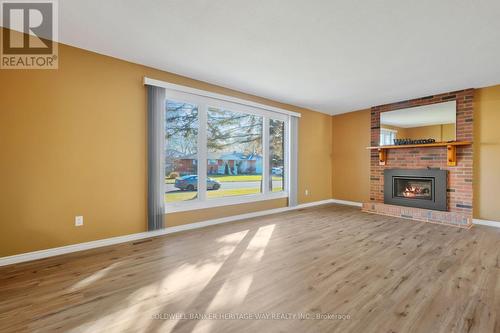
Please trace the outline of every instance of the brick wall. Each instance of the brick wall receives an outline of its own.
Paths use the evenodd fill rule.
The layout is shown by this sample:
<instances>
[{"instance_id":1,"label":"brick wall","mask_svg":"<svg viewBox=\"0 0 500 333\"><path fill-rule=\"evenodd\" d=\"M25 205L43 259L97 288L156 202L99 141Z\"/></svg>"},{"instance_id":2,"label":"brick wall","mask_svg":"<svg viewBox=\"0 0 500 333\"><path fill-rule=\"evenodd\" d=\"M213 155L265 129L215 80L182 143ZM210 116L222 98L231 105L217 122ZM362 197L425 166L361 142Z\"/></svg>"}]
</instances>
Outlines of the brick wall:
<instances>
[{"instance_id":1,"label":"brick wall","mask_svg":"<svg viewBox=\"0 0 500 333\"><path fill-rule=\"evenodd\" d=\"M473 149L472 145L468 146L457 147L457 166L453 167L447 166L447 154L446 147L424 148L410 148L387 150L387 161L385 166L380 166L377 150L371 150L370 197L371 202L383 203L384 197L384 179L383 173L385 168L418 169L430 167L448 170L448 184L447 195L449 212L461 213L472 218L473 184ZM474 89L468 89L459 91L400 102L371 108L371 145L376 147L379 143L380 127L380 113L405 108L426 105L448 101L456 100L457 106L456 141L473 141L473 107Z\"/></svg>"}]
</instances>

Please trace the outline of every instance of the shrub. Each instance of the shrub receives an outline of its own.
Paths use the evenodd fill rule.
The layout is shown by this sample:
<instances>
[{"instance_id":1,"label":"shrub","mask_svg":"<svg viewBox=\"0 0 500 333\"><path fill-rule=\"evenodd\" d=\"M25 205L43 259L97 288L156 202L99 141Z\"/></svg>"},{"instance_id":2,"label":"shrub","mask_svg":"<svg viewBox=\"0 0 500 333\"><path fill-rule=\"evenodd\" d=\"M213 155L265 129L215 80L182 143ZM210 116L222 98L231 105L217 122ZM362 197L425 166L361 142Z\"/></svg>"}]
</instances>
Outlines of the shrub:
<instances>
[{"instance_id":1,"label":"shrub","mask_svg":"<svg viewBox=\"0 0 500 333\"><path fill-rule=\"evenodd\" d=\"M179 177L180 176L178 172L170 172L170 173L167 177L167 179L175 179Z\"/></svg>"}]
</instances>

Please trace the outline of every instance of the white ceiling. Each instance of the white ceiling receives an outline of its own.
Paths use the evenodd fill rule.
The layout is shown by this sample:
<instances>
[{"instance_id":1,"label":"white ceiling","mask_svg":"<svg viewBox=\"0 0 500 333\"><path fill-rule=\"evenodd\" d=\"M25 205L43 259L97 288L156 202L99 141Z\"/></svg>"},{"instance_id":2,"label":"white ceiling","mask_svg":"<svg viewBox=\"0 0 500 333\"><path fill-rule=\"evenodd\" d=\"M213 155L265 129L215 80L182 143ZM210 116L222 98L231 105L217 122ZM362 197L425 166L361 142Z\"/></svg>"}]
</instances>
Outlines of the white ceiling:
<instances>
[{"instance_id":1,"label":"white ceiling","mask_svg":"<svg viewBox=\"0 0 500 333\"><path fill-rule=\"evenodd\" d=\"M380 121L382 125L389 125L404 128L408 128L426 126L445 124L451 124L456 122L456 101L451 101L449 102L439 103L435 104L415 107L386 112L381 113L381 117Z\"/></svg>"},{"instance_id":2,"label":"white ceiling","mask_svg":"<svg viewBox=\"0 0 500 333\"><path fill-rule=\"evenodd\" d=\"M500 84L500 0L381 0L377 1L347 0L191 0L187 1L175 0L64 0L59 2L60 40L64 43L275 100L331 114L342 113L377 105L459 89Z\"/></svg>"}]
</instances>

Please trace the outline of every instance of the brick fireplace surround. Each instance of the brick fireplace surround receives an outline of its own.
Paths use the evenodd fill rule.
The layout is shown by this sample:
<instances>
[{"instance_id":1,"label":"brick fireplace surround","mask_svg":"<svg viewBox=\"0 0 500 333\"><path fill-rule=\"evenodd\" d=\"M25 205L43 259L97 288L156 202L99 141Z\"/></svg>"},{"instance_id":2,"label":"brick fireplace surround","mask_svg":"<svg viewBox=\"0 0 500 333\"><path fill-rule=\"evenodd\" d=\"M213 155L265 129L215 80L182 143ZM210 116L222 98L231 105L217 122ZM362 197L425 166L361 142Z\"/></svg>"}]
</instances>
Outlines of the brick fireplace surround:
<instances>
[{"instance_id":1,"label":"brick fireplace surround","mask_svg":"<svg viewBox=\"0 0 500 333\"><path fill-rule=\"evenodd\" d=\"M473 175L473 149L472 145L457 147L457 166L447 166L447 152L446 147L432 147L410 148L387 150L387 160L386 165L379 165L379 156L377 150L371 150L370 181L370 203L363 203L363 210L367 212L406 218L428 222L446 224L464 228L468 228L472 225ZM448 211L446 212L384 204L384 169L424 169L428 167L437 168L448 171L448 182L447 195ZM379 106L371 107L371 146L379 146L380 124L380 113L405 108L420 106L456 100L457 106L456 129L456 141L473 141L473 107L474 89L469 89Z\"/></svg>"}]
</instances>

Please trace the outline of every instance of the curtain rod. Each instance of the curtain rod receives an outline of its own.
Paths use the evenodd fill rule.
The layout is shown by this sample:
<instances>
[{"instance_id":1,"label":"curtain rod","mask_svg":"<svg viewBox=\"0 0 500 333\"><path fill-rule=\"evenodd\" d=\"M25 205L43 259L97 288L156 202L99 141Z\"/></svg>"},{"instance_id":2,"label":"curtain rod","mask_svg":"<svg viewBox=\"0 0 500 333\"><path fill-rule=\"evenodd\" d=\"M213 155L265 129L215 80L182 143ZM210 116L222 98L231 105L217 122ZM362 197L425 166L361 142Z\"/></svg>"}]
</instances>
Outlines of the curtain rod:
<instances>
[{"instance_id":1,"label":"curtain rod","mask_svg":"<svg viewBox=\"0 0 500 333\"><path fill-rule=\"evenodd\" d=\"M160 87L170 90L192 94L226 101L254 107L291 116L296 117L301 117L301 113L294 112L287 110L263 104L254 102L247 100L226 95L207 91L167 82L146 77L144 77L144 85L148 85Z\"/></svg>"}]
</instances>

